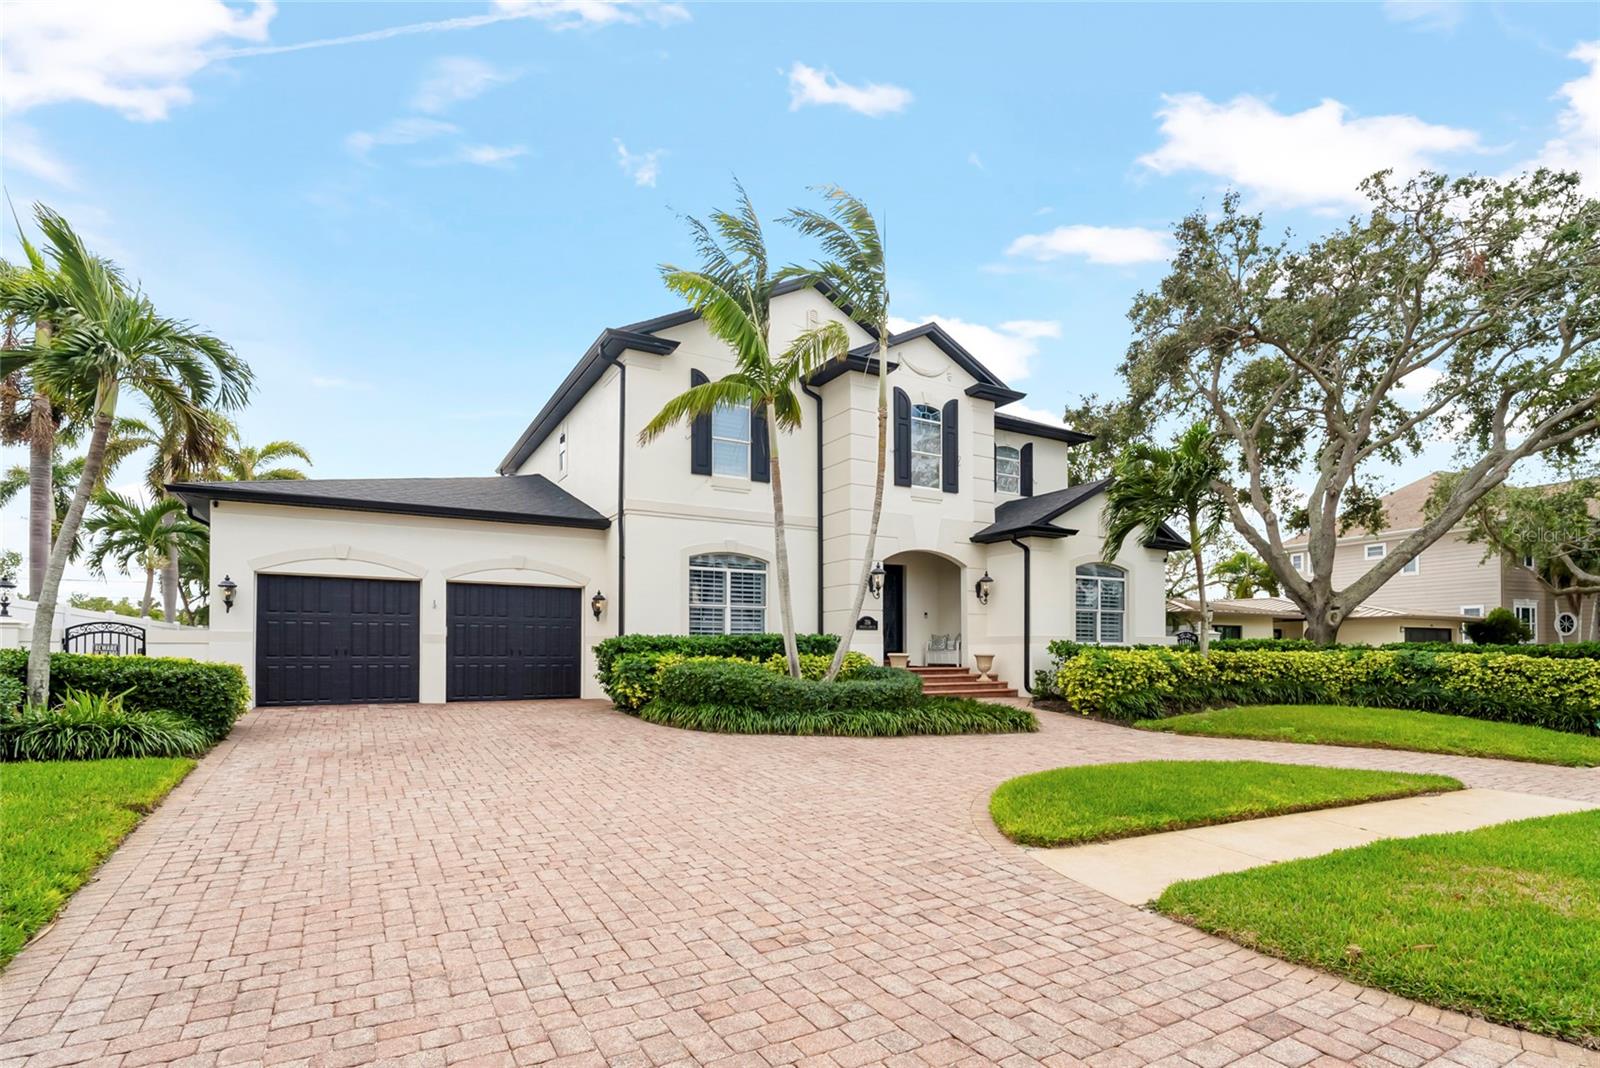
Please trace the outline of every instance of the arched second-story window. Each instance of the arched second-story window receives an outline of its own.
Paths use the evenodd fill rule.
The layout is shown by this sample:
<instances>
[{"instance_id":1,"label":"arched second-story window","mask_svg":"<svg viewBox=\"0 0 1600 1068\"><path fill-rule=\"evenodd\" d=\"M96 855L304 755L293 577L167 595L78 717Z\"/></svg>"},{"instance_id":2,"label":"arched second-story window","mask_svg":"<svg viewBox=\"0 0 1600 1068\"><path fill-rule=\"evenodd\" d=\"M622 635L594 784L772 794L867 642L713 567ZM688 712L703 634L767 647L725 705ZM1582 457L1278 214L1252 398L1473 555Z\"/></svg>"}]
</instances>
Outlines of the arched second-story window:
<instances>
[{"instance_id":1,"label":"arched second-story window","mask_svg":"<svg viewBox=\"0 0 1600 1068\"><path fill-rule=\"evenodd\" d=\"M1018 447L1006 445L997 445L995 452L995 489L998 494L1018 495L1021 493L1021 452Z\"/></svg>"},{"instance_id":2,"label":"arched second-story window","mask_svg":"<svg viewBox=\"0 0 1600 1068\"><path fill-rule=\"evenodd\" d=\"M938 407L925 404L913 405L911 413L911 448L912 486L940 489L942 484L942 448L941 413Z\"/></svg>"},{"instance_id":3,"label":"arched second-story window","mask_svg":"<svg viewBox=\"0 0 1600 1068\"><path fill-rule=\"evenodd\" d=\"M733 553L698 554L690 558L689 583L689 630L691 634L761 633L766 632L765 615L767 600L767 563L758 559Z\"/></svg>"},{"instance_id":4,"label":"arched second-story window","mask_svg":"<svg viewBox=\"0 0 1600 1068\"><path fill-rule=\"evenodd\" d=\"M1075 639L1080 643L1119 644L1125 641L1126 574L1122 569L1106 563L1091 563L1077 567L1075 579Z\"/></svg>"}]
</instances>

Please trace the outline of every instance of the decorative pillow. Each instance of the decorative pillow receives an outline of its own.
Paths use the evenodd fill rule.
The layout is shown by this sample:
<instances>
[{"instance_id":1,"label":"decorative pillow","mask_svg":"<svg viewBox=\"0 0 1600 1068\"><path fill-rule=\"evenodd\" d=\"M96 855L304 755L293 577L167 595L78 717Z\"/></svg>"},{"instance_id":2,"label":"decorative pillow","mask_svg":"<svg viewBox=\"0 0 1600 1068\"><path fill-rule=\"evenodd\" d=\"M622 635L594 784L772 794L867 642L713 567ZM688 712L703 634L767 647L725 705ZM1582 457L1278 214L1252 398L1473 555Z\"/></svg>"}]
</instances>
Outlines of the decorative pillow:
<instances>
[{"instance_id":1,"label":"decorative pillow","mask_svg":"<svg viewBox=\"0 0 1600 1068\"><path fill-rule=\"evenodd\" d=\"M935 651L942 651L947 649L947 635L941 634L936 634L931 636L930 641L930 650Z\"/></svg>"},{"instance_id":2,"label":"decorative pillow","mask_svg":"<svg viewBox=\"0 0 1600 1068\"><path fill-rule=\"evenodd\" d=\"M954 635L948 648L952 650L957 650L961 648L961 635L959 632Z\"/></svg>"}]
</instances>

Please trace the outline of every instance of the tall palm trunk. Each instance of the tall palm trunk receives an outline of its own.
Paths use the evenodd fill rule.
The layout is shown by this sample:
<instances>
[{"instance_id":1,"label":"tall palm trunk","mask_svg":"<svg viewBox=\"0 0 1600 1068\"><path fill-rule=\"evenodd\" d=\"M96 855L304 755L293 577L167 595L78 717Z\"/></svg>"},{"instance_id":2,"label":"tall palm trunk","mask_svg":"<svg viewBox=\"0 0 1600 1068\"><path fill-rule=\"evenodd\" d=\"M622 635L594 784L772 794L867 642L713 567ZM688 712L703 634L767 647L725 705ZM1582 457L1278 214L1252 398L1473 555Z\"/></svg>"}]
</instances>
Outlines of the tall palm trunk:
<instances>
[{"instance_id":1,"label":"tall palm trunk","mask_svg":"<svg viewBox=\"0 0 1600 1068\"><path fill-rule=\"evenodd\" d=\"M856 586L852 608L846 619L826 678L830 681L836 678L841 669L854 632L854 621L860 618L874 560L885 490L887 454L888 394L886 378L888 371L888 336L886 330L880 325L878 352L878 392L876 478L873 503L859 580ZM823 623L819 620L818 625L820 631Z\"/></svg>"},{"instance_id":2,"label":"tall palm trunk","mask_svg":"<svg viewBox=\"0 0 1600 1068\"><path fill-rule=\"evenodd\" d=\"M29 589L31 596L37 601L41 598L48 561L51 554L54 520L53 465L56 429L52 404L48 396L36 389L31 399L29 435L29 529L28 533ZM54 329L48 321L35 322L34 343L35 348L48 347Z\"/></svg>"},{"instance_id":3,"label":"tall palm trunk","mask_svg":"<svg viewBox=\"0 0 1600 1068\"><path fill-rule=\"evenodd\" d=\"M144 594L141 604L141 618L147 618L151 615L154 581L156 569L147 565L145 569L146 577Z\"/></svg>"},{"instance_id":4,"label":"tall palm trunk","mask_svg":"<svg viewBox=\"0 0 1600 1068\"><path fill-rule=\"evenodd\" d=\"M102 383L98 389L93 415L91 435L83 469L68 509L49 555L49 561L34 615L27 675L27 700L30 705L44 705L48 703L50 681L50 644L60 586L68 559L94 486L100 481L118 396L118 384L113 381Z\"/></svg>"},{"instance_id":5,"label":"tall palm trunk","mask_svg":"<svg viewBox=\"0 0 1600 1068\"><path fill-rule=\"evenodd\" d=\"M799 677L801 673L793 613L783 488L777 429L779 425L774 404L769 401L765 404L768 426L773 429L769 436L771 490L773 498L775 557L779 595L780 618L785 654L791 676Z\"/></svg>"},{"instance_id":6,"label":"tall palm trunk","mask_svg":"<svg viewBox=\"0 0 1600 1068\"><path fill-rule=\"evenodd\" d=\"M164 617L167 622L176 622L179 579L179 551L175 541L169 544L164 563L161 569L161 586ZM177 513L170 513L163 517L163 525L171 527L177 520Z\"/></svg>"},{"instance_id":7,"label":"tall palm trunk","mask_svg":"<svg viewBox=\"0 0 1600 1068\"><path fill-rule=\"evenodd\" d=\"M1206 588L1206 574L1202 546L1203 539L1198 515L1191 514L1190 519L1190 542L1192 547L1197 585L1197 596L1200 614L1200 629L1198 639L1199 652L1203 655L1209 654L1209 636L1212 620L1211 608Z\"/></svg>"},{"instance_id":8,"label":"tall palm trunk","mask_svg":"<svg viewBox=\"0 0 1600 1068\"><path fill-rule=\"evenodd\" d=\"M51 538L54 522L53 458L55 443L55 426L51 402L47 396L37 392L31 397L29 436L29 523L28 527L29 591L34 600L40 599L51 550Z\"/></svg>"}]
</instances>

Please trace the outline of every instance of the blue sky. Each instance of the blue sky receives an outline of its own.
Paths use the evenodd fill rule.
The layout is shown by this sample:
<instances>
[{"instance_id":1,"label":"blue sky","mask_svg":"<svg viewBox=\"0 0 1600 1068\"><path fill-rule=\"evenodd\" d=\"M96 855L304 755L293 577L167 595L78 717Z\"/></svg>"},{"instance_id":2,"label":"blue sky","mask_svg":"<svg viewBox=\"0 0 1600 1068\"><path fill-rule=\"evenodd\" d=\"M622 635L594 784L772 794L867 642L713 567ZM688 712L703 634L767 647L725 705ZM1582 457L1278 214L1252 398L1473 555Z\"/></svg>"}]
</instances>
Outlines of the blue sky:
<instances>
[{"instance_id":1,"label":"blue sky","mask_svg":"<svg viewBox=\"0 0 1600 1068\"><path fill-rule=\"evenodd\" d=\"M1069 5L645 5L593 2L226 5L206 0L110 4L58 2L10 5L4 29L4 188L20 208L37 199L56 207L143 283L165 312L199 322L230 341L258 372L259 390L242 423L249 439L295 438L311 450L321 477L487 474L599 329L671 310L656 264L691 257L679 215L727 203L735 174L769 217L811 198L807 186L838 182L869 201L887 225L895 313L911 321L938 317L1045 415L1085 391L1114 392L1131 297L1161 279L1171 223L1235 187L1276 226L1314 235L1351 211L1354 182L1379 166L1511 174L1537 161L1582 168L1600 180L1600 23L1591 4ZM23 509L14 503L0 517L5 546L21 545ZM780 257L804 257L806 248L774 225L771 239Z\"/></svg>"}]
</instances>

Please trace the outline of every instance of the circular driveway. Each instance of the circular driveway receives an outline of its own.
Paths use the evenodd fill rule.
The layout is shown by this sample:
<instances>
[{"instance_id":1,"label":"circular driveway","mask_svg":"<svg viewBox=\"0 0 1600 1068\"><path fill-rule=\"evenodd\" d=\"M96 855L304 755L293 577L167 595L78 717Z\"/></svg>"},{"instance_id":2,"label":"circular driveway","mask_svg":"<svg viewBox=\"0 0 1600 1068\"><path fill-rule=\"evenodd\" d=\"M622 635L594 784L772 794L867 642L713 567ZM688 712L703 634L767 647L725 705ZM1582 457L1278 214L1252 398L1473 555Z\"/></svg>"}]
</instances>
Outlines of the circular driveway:
<instances>
[{"instance_id":1,"label":"circular driveway","mask_svg":"<svg viewBox=\"0 0 1600 1068\"><path fill-rule=\"evenodd\" d=\"M1241 758L1447 772L1472 785L1600 801L1600 772L1418 754L1159 736L1042 713L1039 735L912 739L814 739L704 735L645 725L595 701L255 711L248 715L0 979L0 1062L7 1064L547 1064L568 1065L1266 1064L1581 1063L1585 1051L1425 1007L1271 959L1110 899L1050 871L995 833L984 808L989 789L1012 775L1064 764L1152 758Z\"/></svg>"}]
</instances>

